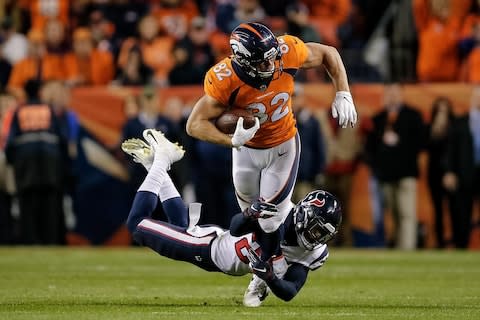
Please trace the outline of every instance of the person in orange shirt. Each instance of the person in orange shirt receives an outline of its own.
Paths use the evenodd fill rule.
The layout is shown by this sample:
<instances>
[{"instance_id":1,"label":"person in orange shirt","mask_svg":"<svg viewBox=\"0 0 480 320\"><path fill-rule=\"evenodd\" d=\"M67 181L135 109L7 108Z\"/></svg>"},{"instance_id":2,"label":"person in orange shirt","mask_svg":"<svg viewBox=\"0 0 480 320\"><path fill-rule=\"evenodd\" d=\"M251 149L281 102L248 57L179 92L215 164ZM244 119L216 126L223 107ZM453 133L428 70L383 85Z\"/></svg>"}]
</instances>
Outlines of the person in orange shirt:
<instances>
[{"instance_id":1,"label":"person in orange shirt","mask_svg":"<svg viewBox=\"0 0 480 320\"><path fill-rule=\"evenodd\" d=\"M70 0L31 0L29 5L29 9L31 17L31 25L33 29L42 30L45 26L48 21L52 19L56 19L60 20L64 27L68 27L69 21L69 16Z\"/></svg>"},{"instance_id":2,"label":"person in orange shirt","mask_svg":"<svg viewBox=\"0 0 480 320\"><path fill-rule=\"evenodd\" d=\"M140 41L133 38L126 39L122 45L118 60L118 64L120 68L125 69L131 49L136 45L138 45L142 54L142 58L146 66L154 70L154 81L156 85L163 86L167 84L168 80L168 74L174 65L174 61L172 55L174 44L174 38L167 36L158 36L159 28L157 20L153 16L149 15L144 17L139 24Z\"/></svg>"},{"instance_id":3,"label":"person in orange shirt","mask_svg":"<svg viewBox=\"0 0 480 320\"><path fill-rule=\"evenodd\" d=\"M280 234L279 230L292 206L291 200L299 163L300 143L291 106L295 75L300 68L311 68L324 66L332 78L336 93L332 109L333 117L339 117L339 124L343 127L356 124L357 115L349 89L346 71L340 56L335 48L315 43L305 43L297 37L286 35L277 38L265 25L250 22L241 24L232 31L230 42L233 56L224 59L211 68L207 73L204 80L205 95L198 100L189 116L186 127L188 134L200 140L232 147L233 157L232 174L238 202L242 210L247 209L256 199L261 198L277 207L279 213L270 218L258 222L258 230L261 234L262 259L265 261L278 253ZM239 118L234 135L230 136L219 131L211 121L230 108L239 108L250 110L255 116L256 121L254 126L246 130L243 126L243 118ZM244 305L255 307L260 305L266 293L266 283L255 276L244 295Z\"/></svg>"},{"instance_id":4,"label":"person in orange shirt","mask_svg":"<svg viewBox=\"0 0 480 320\"><path fill-rule=\"evenodd\" d=\"M198 9L193 0L161 0L151 8L151 14L157 19L161 32L176 39L182 39L186 34L191 21L193 18L199 15Z\"/></svg>"},{"instance_id":5,"label":"person in orange shirt","mask_svg":"<svg viewBox=\"0 0 480 320\"><path fill-rule=\"evenodd\" d=\"M413 0L413 10L418 37L419 50L417 60L417 78L421 81L454 81L458 80L459 61L458 50L458 45L463 15L463 10L459 10L457 2L445 0Z\"/></svg>"},{"instance_id":6,"label":"person in orange shirt","mask_svg":"<svg viewBox=\"0 0 480 320\"><path fill-rule=\"evenodd\" d=\"M337 30L340 25L346 22L350 14L352 3L351 5L351 0L302 0L303 3L308 6L310 13L310 21L319 33L324 43L334 46L339 46L339 40L337 36Z\"/></svg>"},{"instance_id":7,"label":"person in orange shirt","mask_svg":"<svg viewBox=\"0 0 480 320\"><path fill-rule=\"evenodd\" d=\"M44 81L49 80L61 80L64 78L61 57L57 55L52 55L47 53L44 38L43 32L35 29L29 32L27 36L29 43L29 52L27 57L21 60L14 65L7 87L13 94L20 98L24 98L24 92L23 88L26 82L31 79L36 79Z\"/></svg>"},{"instance_id":8,"label":"person in orange shirt","mask_svg":"<svg viewBox=\"0 0 480 320\"><path fill-rule=\"evenodd\" d=\"M65 55L64 60L66 75L66 79L67 83L74 86L77 85L105 85L114 79L114 67L112 54L107 51L94 50L92 37L90 31L86 28L77 28L73 34L73 52Z\"/></svg>"}]
</instances>

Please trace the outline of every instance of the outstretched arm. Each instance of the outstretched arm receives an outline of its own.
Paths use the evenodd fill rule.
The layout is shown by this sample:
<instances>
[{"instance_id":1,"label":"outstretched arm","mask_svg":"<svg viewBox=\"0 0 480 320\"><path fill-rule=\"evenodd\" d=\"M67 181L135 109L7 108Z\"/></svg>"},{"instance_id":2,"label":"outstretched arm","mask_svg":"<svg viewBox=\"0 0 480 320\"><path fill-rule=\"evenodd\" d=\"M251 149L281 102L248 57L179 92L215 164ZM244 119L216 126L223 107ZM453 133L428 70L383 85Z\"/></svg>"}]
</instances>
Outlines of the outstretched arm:
<instances>
[{"instance_id":1,"label":"outstretched arm","mask_svg":"<svg viewBox=\"0 0 480 320\"><path fill-rule=\"evenodd\" d=\"M323 45L319 43L310 42L306 44L308 51L307 59L301 68L312 68L324 66L334 84L336 91L350 91L348 81L347 74L343 63L338 51L334 47Z\"/></svg>"},{"instance_id":2,"label":"outstretched arm","mask_svg":"<svg viewBox=\"0 0 480 320\"><path fill-rule=\"evenodd\" d=\"M338 52L335 48L317 43L306 43L308 52L307 58L302 67L305 68L311 68L324 66L332 81L336 91L335 99L332 105L332 114L334 118L338 117L339 125L345 129L349 123L353 128L357 121L357 114L349 88L347 74L341 58Z\"/></svg>"}]
</instances>

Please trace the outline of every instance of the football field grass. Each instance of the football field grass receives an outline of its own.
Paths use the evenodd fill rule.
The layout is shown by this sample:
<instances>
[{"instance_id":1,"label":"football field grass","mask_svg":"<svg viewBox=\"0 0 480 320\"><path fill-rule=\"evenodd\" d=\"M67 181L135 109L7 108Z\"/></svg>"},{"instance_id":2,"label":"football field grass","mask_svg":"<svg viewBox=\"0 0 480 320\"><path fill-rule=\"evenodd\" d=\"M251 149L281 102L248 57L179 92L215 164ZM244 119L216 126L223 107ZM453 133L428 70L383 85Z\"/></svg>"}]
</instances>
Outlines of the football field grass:
<instances>
[{"instance_id":1,"label":"football field grass","mask_svg":"<svg viewBox=\"0 0 480 320\"><path fill-rule=\"evenodd\" d=\"M249 276L233 277L217 273L209 273L188 264L165 259L144 248L109 249L97 248L0 248L0 319L176 319L200 320L205 319L390 319L480 319L480 252L456 252L424 251L409 253L389 251L361 251L332 249L329 260L324 267L309 274L309 279L300 293L290 302L286 303L270 295L262 307L254 309L242 307L243 292L249 281Z\"/></svg>"}]
</instances>

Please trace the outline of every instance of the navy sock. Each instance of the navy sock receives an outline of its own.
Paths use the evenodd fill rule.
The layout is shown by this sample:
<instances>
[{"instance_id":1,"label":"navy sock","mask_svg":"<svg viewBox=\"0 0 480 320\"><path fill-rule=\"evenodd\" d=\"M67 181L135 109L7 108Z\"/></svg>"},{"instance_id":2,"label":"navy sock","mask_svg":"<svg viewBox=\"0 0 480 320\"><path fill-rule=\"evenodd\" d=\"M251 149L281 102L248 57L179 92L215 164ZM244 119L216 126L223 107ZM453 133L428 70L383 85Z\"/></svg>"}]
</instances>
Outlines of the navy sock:
<instances>
[{"instance_id":1,"label":"navy sock","mask_svg":"<svg viewBox=\"0 0 480 320\"><path fill-rule=\"evenodd\" d=\"M163 209L168 219L168 222L174 225L184 228L188 228L188 211L186 206L181 197L175 197L169 199L162 202Z\"/></svg>"},{"instance_id":2,"label":"navy sock","mask_svg":"<svg viewBox=\"0 0 480 320\"><path fill-rule=\"evenodd\" d=\"M152 192L144 191L138 191L135 196L126 224L129 231L132 233L134 232L138 224L145 218L149 218L156 207L158 203L158 196Z\"/></svg>"}]
</instances>

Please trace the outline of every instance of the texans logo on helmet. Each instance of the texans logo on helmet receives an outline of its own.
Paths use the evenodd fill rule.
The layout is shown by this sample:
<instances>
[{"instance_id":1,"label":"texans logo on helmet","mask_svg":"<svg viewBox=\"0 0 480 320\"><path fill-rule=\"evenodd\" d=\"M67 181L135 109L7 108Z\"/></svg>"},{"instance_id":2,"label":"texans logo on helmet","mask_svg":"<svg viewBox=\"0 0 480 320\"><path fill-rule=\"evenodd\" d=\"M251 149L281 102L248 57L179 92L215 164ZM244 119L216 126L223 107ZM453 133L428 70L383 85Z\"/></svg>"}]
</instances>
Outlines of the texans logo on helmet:
<instances>
[{"instance_id":1,"label":"texans logo on helmet","mask_svg":"<svg viewBox=\"0 0 480 320\"><path fill-rule=\"evenodd\" d=\"M323 207L325 204L325 199L319 200L320 199L315 199L307 203L312 204L318 207Z\"/></svg>"}]
</instances>

